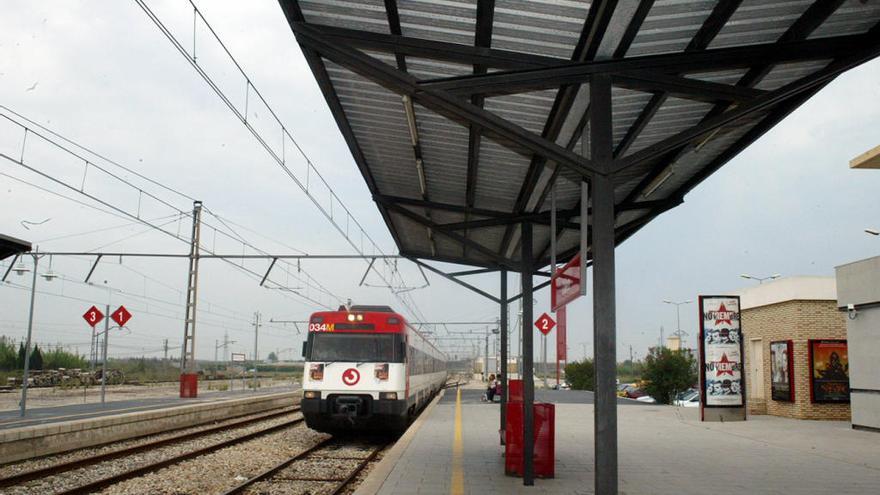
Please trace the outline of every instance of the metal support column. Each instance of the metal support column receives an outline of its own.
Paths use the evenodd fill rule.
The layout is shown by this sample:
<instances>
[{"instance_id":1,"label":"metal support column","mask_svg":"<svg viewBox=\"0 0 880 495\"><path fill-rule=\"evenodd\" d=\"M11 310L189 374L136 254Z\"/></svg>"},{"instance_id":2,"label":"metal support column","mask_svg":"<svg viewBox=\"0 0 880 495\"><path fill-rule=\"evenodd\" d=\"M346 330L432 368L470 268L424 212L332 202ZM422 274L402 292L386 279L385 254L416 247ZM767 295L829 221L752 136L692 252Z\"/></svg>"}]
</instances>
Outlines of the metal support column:
<instances>
[{"instance_id":1,"label":"metal support column","mask_svg":"<svg viewBox=\"0 0 880 495\"><path fill-rule=\"evenodd\" d=\"M593 295L594 329L594 355L596 382L594 423L595 445L595 494L614 494L618 493L617 418L616 411L617 399L615 391L616 365L615 251L614 212L615 203L612 177L603 175L595 177L592 183L592 213ZM607 75L592 77L590 84L590 136L591 160L608 170L612 160L611 80Z\"/></svg>"},{"instance_id":2,"label":"metal support column","mask_svg":"<svg viewBox=\"0 0 880 495\"><path fill-rule=\"evenodd\" d=\"M508 358L508 313L507 290L507 271L504 269L500 269L500 322L499 326L501 343L501 349L499 378L502 388L502 392L500 396L500 419L501 443L504 444L504 436L503 432L506 431L506 408L508 393L507 368Z\"/></svg>"},{"instance_id":3,"label":"metal support column","mask_svg":"<svg viewBox=\"0 0 880 495\"><path fill-rule=\"evenodd\" d=\"M105 324L103 340L102 361L101 395L101 405L105 404L105 400L107 379L107 363L108 343L110 324L109 326L110 316L110 307L108 303L105 307L107 317L105 317Z\"/></svg>"},{"instance_id":4,"label":"metal support column","mask_svg":"<svg viewBox=\"0 0 880 495\"><path fill-rule=\"evenodd\" d=\"M522 288L522 314L523 366L522 375L523 381L523 452L524 464L523 475L523 484L527 486L534 485L534 413L533 409L534 393L533 332L531 328L533 317L533 292L532 275L533 271L532 234L532 225L528 222L523 222L521 229Z\"/></svg>"}]
</instances>

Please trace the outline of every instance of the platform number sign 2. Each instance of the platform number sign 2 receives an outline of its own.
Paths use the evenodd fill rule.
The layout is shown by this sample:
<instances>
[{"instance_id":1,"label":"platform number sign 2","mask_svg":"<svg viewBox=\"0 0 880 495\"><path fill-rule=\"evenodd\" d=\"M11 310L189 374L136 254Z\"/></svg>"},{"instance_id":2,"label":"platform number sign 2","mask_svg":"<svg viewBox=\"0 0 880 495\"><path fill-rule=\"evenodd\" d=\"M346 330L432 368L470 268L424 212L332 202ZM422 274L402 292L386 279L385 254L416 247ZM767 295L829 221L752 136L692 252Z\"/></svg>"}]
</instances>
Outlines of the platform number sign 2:
<instances>
[{"instance_id":1,"label":"platform number sign 2","mask_svg":"<svg viewBox=\"0 0 880 495\"><path fill-rule=\"evenodd\" d=\"M556 325L556 323L551 316L544 312L535 322L535 326L546 336Z\"/></svg>"},{"instance_id":2,"label":"platform number sign 2","mask_svg":"<svg viewBox=\"0 0 880 495\"><path fill-rule=\"evenodd\" d=\"M99 323L103 320L104 316L102 312L96 307L92 306L83 316L87 323L93 328Z\"/></svg>"}]
</instances>

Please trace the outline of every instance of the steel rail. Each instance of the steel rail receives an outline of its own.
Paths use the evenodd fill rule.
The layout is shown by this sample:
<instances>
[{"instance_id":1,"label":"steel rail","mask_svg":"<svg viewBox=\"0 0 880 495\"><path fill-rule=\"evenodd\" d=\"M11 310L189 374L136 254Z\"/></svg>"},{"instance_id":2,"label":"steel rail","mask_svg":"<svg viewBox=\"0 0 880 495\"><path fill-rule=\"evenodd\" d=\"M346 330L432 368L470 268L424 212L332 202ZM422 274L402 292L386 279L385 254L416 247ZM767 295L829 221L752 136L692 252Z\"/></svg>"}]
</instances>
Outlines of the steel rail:
<instances>
[{"instance_id":1,"label":"steel rail","mask_svg":"<svg viewBox=\"0 0 880 495\"><path fill-rule=\"evenodd\" d=\"M323 478L314 476L285 478L285 481L309 481L325 483L335 482L337 484L330 494L339 495L358 475L370 463L387 447L389 443L382 443L374 448L368 456L363 458L341 457L323 457L323 459L350 460L356 460L360 461L345 478ZM270 479L276 474L298 461L302 460L332 443L335 439L331 437L295 455L260 473L223 493L222 495L233 495L244 493L245 489L258 482Z\"/></svg>"},{"instance_id":2,"label":"steel rail","mask_svg":"<svg viewBox=\"0 0 880 495\"><path fill-rule=\"evenodd\" d=\"M25 471L0 478L0 488L20 484L35 479L57 475L76 468L95 464L120 457L210 434L227 429L245 425L249 423L268 419L299 411L299 407L284 406L256 416L252 413L233 416L227 419L237 419L239 420L211 427L201 430L120 449L90 457L63 462L41 468ZM137 436L121 440L115 440L82 448L95 448L121 442L134 440L148 436L162 435L186 429L196 428L203 425L192 425L149 434ZM35 457L27 460L32 460L57 455L62 455L82 449L74 449L69 451Z\"/></svg>"},{"instance_id":3,"label":"steel rail","mask_svg":"<svg viewBox=\"0 0 880 495\"><path fill-rule=\"evenodd\" d=\"M69 489L57 493L56 495L74 495L94 493L107 487L129 479L135 478L180 462L214 452L223 448L247 441L271 433L285 429L303 422L304 418L300 417L296 419L282 423L238 437L200 448L178 455L173 456L113 475L109 476Z\"/></svg>"}]
</instances>

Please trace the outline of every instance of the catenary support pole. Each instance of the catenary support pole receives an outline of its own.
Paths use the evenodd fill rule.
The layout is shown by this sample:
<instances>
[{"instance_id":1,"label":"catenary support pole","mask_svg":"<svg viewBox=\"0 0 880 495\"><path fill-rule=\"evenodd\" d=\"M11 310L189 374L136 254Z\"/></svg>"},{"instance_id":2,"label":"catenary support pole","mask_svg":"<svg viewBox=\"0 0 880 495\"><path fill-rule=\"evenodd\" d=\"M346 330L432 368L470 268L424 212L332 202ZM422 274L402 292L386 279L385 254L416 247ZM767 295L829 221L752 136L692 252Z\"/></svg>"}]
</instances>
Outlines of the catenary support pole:
<instances>
[{"instance_id":1,"label":"catenary support pole","mask_svg":"<svg viewBox=\"0 0 880 495\"><path fill-rule=\"evenodd\" d=\"M26 412L26 405L29 376L29 364L31 352L32 332L37 279L38 263L38 255L33 255L34 264L30 299L27 336L25 350L22 389L20 405L20 416L25 416Z\"/></svg>"},{"instance_id":2,"label":"catenary support pole","mask_svg":"<svg viewBox=\"0 0 880 495\"><path fill-rule=\"evenodd\" d=\"M257 390L257 371L258 349L258 335L260 324L260 318L261 316L259 312L255 312L255 321L254 325L255 329L254 340L254 346L253 379L253 391L256 392Z\"/></svg>"},{"instance_id":3,"label":"catenary support pole","mask_svg":"<svg viewBox=\"0 0 880 495\"><path fill-rule=\"evenodd\" d=\"M610 176L596 176L592 183L593 310L594 314L594 355L596 382L594 423L595 459L595 494L616 494L618 490L616 385L616 324L615 289L614 186ZM611 82L607 74L591 78L590 85L591 110L590 117L591 159L600 166L610 168L612 152Z\"/></svg>"},{"instance_id":4,"label":"catenary support pole","mask_svg":"<svg viewBox=\"0 0 880 495\"><path fill-rule=\"evenodd\" d=\"M533 434L534 426L534 413L533 409L534 397L534 364L533 333L531 327L533 316L533 294L532 275L533 271L532 248L532 225L528 222L523 222L521 229L522 286L521 288L523 313L522 317L523 355L523 449L524 466L523 484L527 486L534 485L534 438Z\"/></svg>"},{"instance_id":5,"label":"catenary support pole","mask_svg":"<svg viewBox=\"0 0 880 495\"><path fill-rule=\"evenodd\" d=\"M507 290L507 271L503 269L500 272L500 317L499 324L501 343L501 354L500 358L501 364L499 375L499 380L502 387L502 392L500 396L500 435L501 443L504 444L504 431L506 431L506 409L508 393L508 382L507 378L508 364L508 313Z\"/></svg>"},{"instance_id":6,"label":"catenary support pole","mask_svg":"<svg viewBox=\"0 0 880 495\"><path fill-rule=\"evenodd\" d=\"M102 362L101 394L101 404L105 404L107 370L107 356L108 348L110 312L110 307L109 304L105 306L105 325L103 341Z\"/></svg>"}]
</instances>

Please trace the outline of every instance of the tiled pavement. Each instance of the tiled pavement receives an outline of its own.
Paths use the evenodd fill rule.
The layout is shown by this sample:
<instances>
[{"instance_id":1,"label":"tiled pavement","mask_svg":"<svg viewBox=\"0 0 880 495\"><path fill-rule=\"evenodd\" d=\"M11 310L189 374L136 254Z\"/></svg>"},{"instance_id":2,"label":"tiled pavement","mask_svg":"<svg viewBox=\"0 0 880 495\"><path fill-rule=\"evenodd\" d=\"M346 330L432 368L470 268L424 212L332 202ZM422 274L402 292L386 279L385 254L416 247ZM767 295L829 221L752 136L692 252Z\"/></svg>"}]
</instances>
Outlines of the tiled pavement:
<instances>
[{"instance_id":1,"label":"tiled pavement","mask_svg":"<svg viewBox=\"0 0 880 495\"><path fill-rule=\"evenodd\" d=\"M628 494L880 494L880 434L853 430L844 422L799 421L765 416L751 416L748 421L737 423L699 423L698 410L659 406L622 405L618 408L619 432L620 492ZM464 493L473 494L559 493L574 494L593 494L593 405L564 403L556 404L556 479L536 480L535 487L523 487L521 479L504 476L503 449L497 440L498 406L475 401L470 395L477 391L464 391L466 399L462 404ZM388 476L379 493L392 495L407 494L449 494L451 486L455 406L455 390L448 390L446 398L436 405Z\"/></svg>"}]
</instances>

